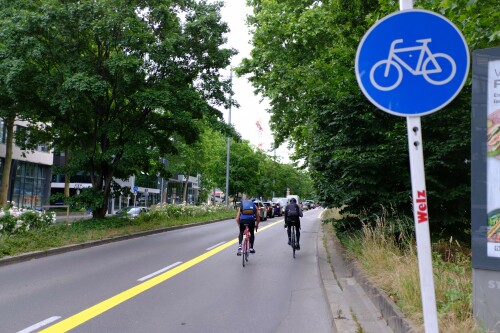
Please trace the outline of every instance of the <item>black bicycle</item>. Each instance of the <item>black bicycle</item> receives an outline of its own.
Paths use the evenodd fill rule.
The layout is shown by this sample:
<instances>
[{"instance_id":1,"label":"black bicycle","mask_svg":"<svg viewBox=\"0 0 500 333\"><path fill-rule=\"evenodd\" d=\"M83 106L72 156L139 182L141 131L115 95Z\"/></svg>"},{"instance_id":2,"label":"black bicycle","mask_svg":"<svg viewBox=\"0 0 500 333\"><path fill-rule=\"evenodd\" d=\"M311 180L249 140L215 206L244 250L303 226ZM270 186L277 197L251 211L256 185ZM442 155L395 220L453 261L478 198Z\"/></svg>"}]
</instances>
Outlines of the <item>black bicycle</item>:
<instances>
[{"instance_id":1,"label":"black bicycle","mask_svg":"<svg viewBox=\"0 0 500 333\"><path fill-rule=\"evenodd\" d=\"M291 224L291 238L290 240L293 254L293 258L295 258L295 254L297 245L296 238L296 229L295 231L296 226L293 224Z\"/></svg>"}]
</instances>

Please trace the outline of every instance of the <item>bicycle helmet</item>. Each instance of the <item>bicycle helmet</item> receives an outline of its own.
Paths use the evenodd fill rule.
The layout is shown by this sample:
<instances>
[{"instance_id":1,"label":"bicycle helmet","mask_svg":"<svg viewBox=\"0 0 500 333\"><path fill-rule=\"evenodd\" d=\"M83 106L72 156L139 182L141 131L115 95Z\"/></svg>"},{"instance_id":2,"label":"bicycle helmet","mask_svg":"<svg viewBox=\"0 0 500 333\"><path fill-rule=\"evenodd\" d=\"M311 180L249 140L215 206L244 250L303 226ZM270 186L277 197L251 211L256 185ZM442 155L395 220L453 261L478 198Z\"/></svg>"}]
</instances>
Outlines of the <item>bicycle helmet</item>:
<instances>
[{"instance_id":1,"label":"bicycle helmet","mask_svg":"<svg viewBox=\"0 0 500 333\"><path fill-rule=\"evenodd\" d=\"M297 203L296 199L295 198L291 198L290 201L290 203Z\"/></svg>"}]
</instances>

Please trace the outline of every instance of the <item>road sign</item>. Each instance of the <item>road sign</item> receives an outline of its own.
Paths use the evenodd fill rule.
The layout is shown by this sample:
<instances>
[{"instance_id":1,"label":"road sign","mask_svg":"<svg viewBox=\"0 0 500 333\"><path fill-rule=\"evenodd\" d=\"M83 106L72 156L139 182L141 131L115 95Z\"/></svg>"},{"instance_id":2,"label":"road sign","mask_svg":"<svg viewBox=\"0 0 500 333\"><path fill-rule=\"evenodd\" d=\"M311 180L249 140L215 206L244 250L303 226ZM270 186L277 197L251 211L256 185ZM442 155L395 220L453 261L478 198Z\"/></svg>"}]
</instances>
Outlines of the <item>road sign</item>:
<instances>
[{"instance_id":1,"label":"road sign","mask_svg":"<svg viewBox=\"0 0 500 333\"><path fill-rule=\"evenodd\" d=\"M452 22L437 13L418 9L413 9L396 12L385 17L372 26L364 36L357 50L355 68L357 80L365 96L375 105L382 110L398 116L420 116L439 110L453 100L464 85L469 69L469 52L464 37Z\"/></svg>"},{"instance_id":2,"label":"road sign","mask_svg":"<svg viewBox=\"0 0 500 333\"><path fill-rule=\"evenodd\" d=\"M437 111L453 100L463 87L469 71L469 51L464 38L459 30L447 19L433 12L422 10L413 10L413 0L400 0L400 11L387 16L380 20L370 28L363 38L358 48L355 63L355 71L359 86L367 98L380 109L392 114L407 117L407 128L411 175L414 218L424 323L425 331L431 333L438 332L437 310L434 287L427 198L424 167L420 116Z\"/></svg>"}]
</instances>

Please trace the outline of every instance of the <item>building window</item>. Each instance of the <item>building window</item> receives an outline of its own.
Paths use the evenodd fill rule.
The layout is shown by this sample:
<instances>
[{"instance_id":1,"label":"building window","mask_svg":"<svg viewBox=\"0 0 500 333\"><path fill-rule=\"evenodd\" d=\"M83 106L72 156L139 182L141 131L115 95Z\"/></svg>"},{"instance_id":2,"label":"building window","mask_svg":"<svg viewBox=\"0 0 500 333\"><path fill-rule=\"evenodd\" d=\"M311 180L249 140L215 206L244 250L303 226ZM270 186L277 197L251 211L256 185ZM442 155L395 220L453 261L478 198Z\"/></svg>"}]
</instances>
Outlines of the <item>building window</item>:
<instances>
[{"instance_id":1,"label":"building window","mask_svg":"<svg viewBox=\"0 0 500 333\"><path fill-rule=\"evenodd\" d=\"M6 132L5 123L2 118L1 120L0 118L0 143L1 143L5 144L6 140Z\"/></svg>"},{"instance_id":2,"label":"building window","mask_svg":"<svg viewBox=\"0 0 500 333\"><path fill-rule=\"evenodd\" d=\"M48 145L46 144L39 144L37 147L37 151L43 152L47 152L49 151L48 149Z\"/></svg>"},{"instance_id":3,"label":"building window","mask_svg":"<svg viewBox=\"0 0 500 333\"><path fill-rule=\"evenodd\" d=\"M26 162L19 162L17 165L14 186L12 194L12 200L20 207L28 207L32 208L41 206L43 202L44 188L47 182L44 176L43 168L47 168L44 166Z\"/></svg>"},{"instance_id":4,"label":"building window","mask_svg":"<svg viewBox=\"0 0 500 333\"><path fill-rule=\"evenodd\" d=\"M19 140L24 140L26 145L27 145L30 143L27 135L28 133L28 129L25 127L17 125L16 128L16 138ZM21 146L22 145L16 144L17 146Z\"/></svg>"}]
</instances>

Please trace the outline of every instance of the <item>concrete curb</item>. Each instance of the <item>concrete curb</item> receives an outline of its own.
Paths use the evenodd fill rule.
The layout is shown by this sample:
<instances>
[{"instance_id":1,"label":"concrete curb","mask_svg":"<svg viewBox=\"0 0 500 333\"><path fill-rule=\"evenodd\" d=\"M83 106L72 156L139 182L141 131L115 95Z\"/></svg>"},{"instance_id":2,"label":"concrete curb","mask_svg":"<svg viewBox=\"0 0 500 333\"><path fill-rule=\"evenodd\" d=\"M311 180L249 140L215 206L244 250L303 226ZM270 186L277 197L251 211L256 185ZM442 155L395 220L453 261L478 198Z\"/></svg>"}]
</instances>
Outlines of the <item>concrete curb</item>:
<instances>
[{"instance_id":1,"label":"concrete curb","mask_svg":"<svg viewBox=\"0 0 500 333\"><path fill-rule=\"evenodd\" d=\"M344 296L342 288L334 273L334 271L329 261L330 256L324 243L324 239L323 226L321 226L318 235L317 242L318 262L319 270L323 288L328 302L333 319L333 323L335 328L334 332L341 333L354 333L359 332L359 328L353 317L348 303Z\"/></svg>"},{"instance_id":2,"label":"concrete curb","mask_svg":"<svg viewBox=\"0 0 500 333\"><path fill-rule=\"evenodd\" d=\"M385 292L374 285L365 274L356 262L350 262L348 265L352 272L353 276L363 289L373 303L380 311L382 315L385 319L389 327L396 333L416 333L418 332L407 320L404 315L394 303L390 299Z\"/></svg>"},{"instance_id":3,"label":"concrete curb","mask_svg":"<svg viewBox=\"0 0 500 333\"><path fill-rule=\"evenodd\" d=\"M387 295L384 291L375 286L357 262L348 259L345 251L337 237L334 234L327 238L328 242L327 247L336 255L340 255L342 262L332 262L332 269L335 270L344 262L345 268L356 284L360 286L363 291L363 295L369 299L379 314L378 319L382 320L393 333L415 333L419 332L406 318L401 311ZM369 332L383 332L381 331L372 331L373 327L369 328L364 327L363 323L360 323L364 331ZM322 226L322 231L325 226Z\"/></svg>"},{"instance_id":4,"label":"concrete curb","mask_svg":"<svg viewBox=\"0 0 500 333\"><path fill-rule=\"evenodd\" d=\"M50 249L43 251L35 251L14 256L7 256L0 259L0 267L6 265L16 263L63 253L106 244L150 235L175 230L191 227L207 224L223 221L228 219L220 219L211 221L168 227L151 230L104 239L77 244L74 244Z\"/></svg>"},{"instance_id":5,"label":"concrete curb","mask_svg":"<svg viewBox=\"0 0 500 333\"><path fill-rule=\"evenodd\" d=\"M328 269L335 280L338 287L332 291L328 286L328 279L323 279L325 287L337 330L340 333L348 332L359 333L357 332L372 333L394 333L383 319L381 313L366 294L354 277L345 262L342 253L343 249L335 236L325 231L325 225L322 225L318 237L318 244L321 240L323 249L318 252L319 257L323 257L322 250L327 254L327 268L322 270L324 273Z\"/></svg>"}]
</instances>

